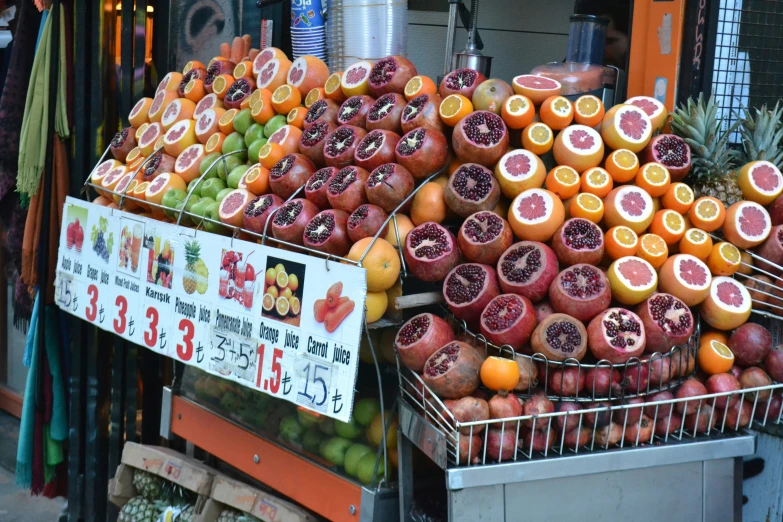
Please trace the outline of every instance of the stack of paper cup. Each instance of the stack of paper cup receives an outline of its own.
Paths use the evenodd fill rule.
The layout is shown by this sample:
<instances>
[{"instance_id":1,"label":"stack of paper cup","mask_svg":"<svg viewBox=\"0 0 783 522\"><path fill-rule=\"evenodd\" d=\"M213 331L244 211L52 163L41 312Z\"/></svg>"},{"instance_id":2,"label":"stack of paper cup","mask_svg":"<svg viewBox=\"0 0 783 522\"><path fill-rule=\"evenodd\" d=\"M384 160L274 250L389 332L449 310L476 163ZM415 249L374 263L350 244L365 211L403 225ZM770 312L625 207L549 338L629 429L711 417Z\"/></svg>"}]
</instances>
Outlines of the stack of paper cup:
<instances>
[{"instance_id":1,"label":"stack of paper cup","mask_svg":"<svg viewBox=\"0 0 783 522\"><path fill-rule=\"evenodd\" d=\"M326 61L327 57L325 40L326 32L324 16L321 0L291 0L291 34L293 57L297 58L304 55L312 55Z\"/></svg>"}]
</instances>

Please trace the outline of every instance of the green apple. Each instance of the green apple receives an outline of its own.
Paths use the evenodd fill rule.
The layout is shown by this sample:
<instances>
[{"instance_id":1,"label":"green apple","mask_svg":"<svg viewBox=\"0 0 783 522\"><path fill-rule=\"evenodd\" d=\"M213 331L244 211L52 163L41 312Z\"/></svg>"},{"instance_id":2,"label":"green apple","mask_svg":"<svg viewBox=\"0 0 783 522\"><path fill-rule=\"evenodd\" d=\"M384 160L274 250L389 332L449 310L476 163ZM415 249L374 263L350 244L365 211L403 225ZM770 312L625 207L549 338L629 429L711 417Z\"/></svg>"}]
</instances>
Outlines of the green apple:
<instances>
[{"instance_id":1,"label":"green apple","mask_svg":"<svg viewBox=\"0 0 783 522\"><path fill-rule=\"evenodd\" d=\"M337 420L335 422L335 429L337 435L346 439L353 439L357 437L362 434L363 430L362 426L357 423L355 419L353 419L349 422L345 422Z\"/></svg>"},{"instance_id":2,"label":"green apple","mask_svg":"<svg viewBox=\"0 0 783 522\"><path fill-rule=\"evenodd\" d=\"M339 437L333 437L320 446L322 456L337 466L343 466L346 452L353 443L349 440Z\"/></svg>"},{"instance_id":3,"label":"green apple","mask_svg":"<svg viewBox=\"0 0 783 522\"><path fill-rule=\"evenodd\" d=\"M201 188L202 190L204 180L201 180L200 178L196 178L187 184L187 192L194 196L201 196Z\"/></svg>"},{"instance_id":4,"label":"green apple","mask_svg":"<svg viewBox=\"0 0 783 522\"><path fill-rule=\"evenodd\" d=\"M201 187L201 193L202 197L210 198L216 201L218 193L228 187L225 181L219 178L211 178L204 181Z\"/></svg>"},{"instance_id":5,"label":"green apple","mask_svg":"<svg viewBox=\"0 0 783 522\"><path fill-rule=\"evenodd\" d=\"M261 138L264 138L264 126L257 123L253 123L248 129L244 136L244 140L245 144L249 147L251 143Z\"/></svg>"},{"instance_id":6,"label":"green apple","mask_svg":"<svg viewBox=\"0 0 783 522\"><path fill-rule=\"evenodd\" d=\"M228 188L224 188L226 189L223 189L217 194L215 198L218 203L222 202L223 198L228 194L235 189Z\"/></svg>"},{"instance_id":7,"label":"green apple","mask_svg":"<svg viewBox=\"0 0 783 522\"><path fill-rule=\"evenodd\" d=\"M177 206L182 204L187 196L187 193L181 189L169 189L164 195L161 201L161 205L164 207L164 211L167 216L172 219L176 219L178 213Z\"/></svg>"},{"instance_id":8,"label":"green apple","mask_svg":"<svg viewBox=\"0 0 783 522\"><path fill-rule=\"evenodd\" d=\"M385 466L383 460L380 460L376 474L374 476L376 462L377 458L375 454L370 453L363 456L358 462L356 469L356 477L364 484L370 486L374 481L380 480L384 475L384 470Z\"/></svg>"},{"instance_id":9,"label":"green apple","mask_svg":"<svg viewBox=\"0 0 783 522\"><path fill-rule=\"evenodd\" d=\"M353 417L361 426L369 426L375 417L380 411L380 403L378 399L374 398L362 398L355 403L353 411Z\"/></svg>"},{"instance_id":10,"label":"green apple","mask_svg":"<svg viewBox=\"0 0 783 522\"><path fill-rule=\"evenodd\" d=\"M208 168L221 156L220 152L215 151L205 156L204 157L199 167L199 171L201 175L204 175ZM212 178L217 176L217 163L210 171L206 176L207 179Z\"/></svg>"},{"instance_id":11,"label":"green apple","mask_svg":"<svg viewBox=\"0 0 783 522\"><path fill-rule=\"evenodd\" d=\"M259 161L259 155L261 148L265 145L268 140L262 137L254 141L249 145L248 150L248 158L251 163L255 163Z\"/></svg>"},{"instance_id":12,"label":"green apple","mask_svg":"<svg viewBox=\"0 0 783 522\"><path fill-rule=\"evenodd\" d=\"M225 181L228 173L236 167L244 163L246 161L241 158L242 154L237 154L235 155L227 156L220 159L214 168L210 170L210 174L215 170L218 177ZM214 177L213 175L208 177Z\"/></svg>"},{"instance_id":13,"label":"green apple","mask_svg":"<svg viewBox=\"0 0 783 522\"><path fill-rule=\"evenodd\" d=\"M240 161L243 162L247 160L246 152L246 148L243 135L236 131L235 131L228 135L223 143L222 152L225 154L238 151L244 151L244 153L237 154L233 154L232 157L239 157Z\"/></svg>"},{"instance_id":14,"label":"green apple","mask_svg":"<svg viewBox=\"0 0 783 522\"><path fill-rule=\"evenodd\" d=\"M187 199L187 203L184 201L178 203L176 207L176 215L172 218L176 221L179 218L179 224L185 226L189 226L194 224L194 220L187 214L182 214L180 219L179 214L184 205L185 212L192 213L193 206L197 205L201 198L200 196L193 194L189 197L191 198Z\"/></svg>"},{"instance_id":15,"label":"green apple","mask_svg":"<svg viewBox=\"0 0 783 522\"><path fill-rule=\"evenodd\" d=\"M234 129L238 132L242 134L246 134L247 130L255 123L252 117L250 108L246 108L239 111L235 117L233 123Z\"/></svg>"},{"instance_id":16,"label":"green apple","mask_svg":"<svg viewBox=\"0 0 783 522\"><path fill-rule=\"evenodd\" d=\"M204 215L208 206L216 202L213 198L209 197L202 197L190 208L190 212L194 214L203 218ZM200 224L202 220L199 218L192 218L195 224Z\"/></svg>"},{"instance_id":17,"label":"green apple","mask_svg":"<svg viewBox=\"0 0 783 522\"><path fill-rule=\"evenodd\" d=\"M219 210L220 203L216 201L205 208L204 218L220 221ZM219 224L208 221L204 221L203 224L206 231L218 234L229 234L229 229Z\"/></svg>"},{"instance_id":18,"label":"green apple","mask_svg":"<svg viewBox=\"0 0 783 522\"><path fill-rule=\"evenodd\" d=\"M281 127L287 124L286 117L285 115L276 115L269 120L264 126L263 132L265 137L268 138Z\"/></svg>"},{"instance_id":19,"label":"green apple","mask_svg":"<svg viewBox=\"0 0 783 522\"><path fill-rule=\"evenodd\" d=\"M344 463L345 470L348 475L353 477L357 477L357 470L360 460L366 455L373 454L373 450L369 447L363 444L356 443L349 447L345 454Z\"/></svg>"},{"instance_id":20,"label":"green apple","mask_svg":"<svg viewBox=\"0 0 783 522\"><path fill-rule=\"evenodd\" d=\"M242 177L250 167L249 165L241 165L236 167L231 171L227 177L227 183L228 187L234 189L238 188L238 184Z\"/></svg>"}]
</instances>

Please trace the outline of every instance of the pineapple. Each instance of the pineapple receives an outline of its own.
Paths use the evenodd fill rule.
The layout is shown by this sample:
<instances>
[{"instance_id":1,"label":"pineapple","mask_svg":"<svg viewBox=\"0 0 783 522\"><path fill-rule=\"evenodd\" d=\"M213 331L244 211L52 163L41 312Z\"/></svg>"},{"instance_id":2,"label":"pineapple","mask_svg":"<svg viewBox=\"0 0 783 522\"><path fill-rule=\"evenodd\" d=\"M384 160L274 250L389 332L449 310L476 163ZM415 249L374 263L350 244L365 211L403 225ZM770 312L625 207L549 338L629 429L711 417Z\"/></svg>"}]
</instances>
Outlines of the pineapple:
<instances>
[{"instance_id":1,"label":"pineapple","mask_svg":"<svg viewBox=\"0 0 783 522\"><path fill-rule=\"evenodd\" d=\"M176 522L191 522L194 515L193 505L191 504L183 510L177 516L174 520Z\"/></svg>"},{"instance_id":2,"label":"pineapple","mask_svg":"<svg viewBox=\"0 0 783 522\"><path fill-rule=\"evenodd\" d=\"M241 513L235 510L231 509L224 509L220 514L216 522L236 522Z\"/></svg>"},{"instance_id":3,"label":"pineapple","mask_svg":"<svg viewBox=\"0 0 783 522\"><path fill-rule=\"evenodd\" d=\"M185 244L185 254L186 260L185 273L183 276L183 287L188 294L192 294L197 290L198 284L197 265L200 260L200 246L198 242L194 240L192 240Z\"/></svg>"},{"instance_id":4,"label":"pineapple","mask_svg":"<svg viewBox=\"0 0 783 522\"><path fill-rule=\"evenodd\" d=\"M134 470L133 479L133 484L139 495L149 500L156 500L162 497L163 483L164 483L163 479L148 472L138 469Z\"/></svg>"},{"instance_id":5,"label":"pineapple","mask_svg":"<svg viewBox=\"0 0 783 522\"><path fill-rule=\"evenodd\" d=\"M723 202L727 207L744 198L737 182L732 153L728 148L728 136L737 129L738 122L724 133L720 131L721 122L717 118L717 108L712 97L706 103L701 93L698 100L688 99L687 105L678 107L673 113L671 125L673 133L684 139L691 149L692 161L692 169L686 181L691 185L697 198L704 196L712 196Z\"/></svg>"},{"instance_id":6,"label":"pineapple","mask_svg":"<svg viewBox=\"0 0 783 522\"><path fill-rule=\"evenodd\" d=\"M155 522L163 510L155 501L151 501L141 495L130 499L122 508L118 516L118 522Z\"/></svg>"},{"instance_id":7,"label":"pineapple","mask_svg":"<svg viewBox=\"0 0 783 522\"><path fill-rule=\"evenodd\" d=\"M780 142L783 137L783 127L780 122L783 117L783 107L778 102L773 109L769 110L765 104L760 109L756 109L754 114L750 109L743 107L743 114L740 118L740 125L739 130L742 141L742 150L734 151L739 165L744 165L750 162L760 160L766 160L776 165L779 169L783 167L783 151L780 147Z\"/></svg>"}]
</instances>

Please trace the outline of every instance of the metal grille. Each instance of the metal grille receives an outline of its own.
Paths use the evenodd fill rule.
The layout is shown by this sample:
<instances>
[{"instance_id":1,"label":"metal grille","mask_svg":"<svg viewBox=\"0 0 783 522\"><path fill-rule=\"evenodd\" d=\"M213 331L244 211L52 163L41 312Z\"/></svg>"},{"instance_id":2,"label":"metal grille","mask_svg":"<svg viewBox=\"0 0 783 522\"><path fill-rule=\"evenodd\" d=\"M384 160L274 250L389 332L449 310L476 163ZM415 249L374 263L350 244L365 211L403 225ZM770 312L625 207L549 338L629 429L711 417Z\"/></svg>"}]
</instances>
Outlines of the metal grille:
<instances>
[{"instance_id":1,"label":"metal grille","mask_svg":"<svg viewBox=\"0 0 783 522\"><path fill-rule=\"evenodd\" d=\"M719 116L724 117L724 125L727 129L741 112L741 107L759 107L763 104L773 105L783 97L783 59L779 56L783 49L783 0L720 0L717 21L712 81L712 90L719 108ZM731 143L740 143L739 134L733 133Z\"/></svg>"}]
</instances>

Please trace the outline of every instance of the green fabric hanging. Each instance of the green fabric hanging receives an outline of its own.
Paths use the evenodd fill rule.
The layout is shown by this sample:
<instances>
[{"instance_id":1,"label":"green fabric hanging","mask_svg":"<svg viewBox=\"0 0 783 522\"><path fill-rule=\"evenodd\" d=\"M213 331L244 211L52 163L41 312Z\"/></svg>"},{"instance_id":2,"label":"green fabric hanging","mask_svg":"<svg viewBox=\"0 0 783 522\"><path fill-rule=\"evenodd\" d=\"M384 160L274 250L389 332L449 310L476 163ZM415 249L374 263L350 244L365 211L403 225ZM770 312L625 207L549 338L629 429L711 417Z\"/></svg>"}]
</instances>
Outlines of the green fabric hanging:
<instances>
[{"instance_id":1,"label":"green fabric hanging","mask_svg":"<svg viewBox=\"0 0 783 522\"><path fill-rule=\"evenodd\" d=\"M59 134L60 138L64 140L70 137L70 133L67 108L67 73L65 16L61 12L60 21L60 35L58 81L57 97L55 121L55 131Z\"/></svg>"}]
</instances>

